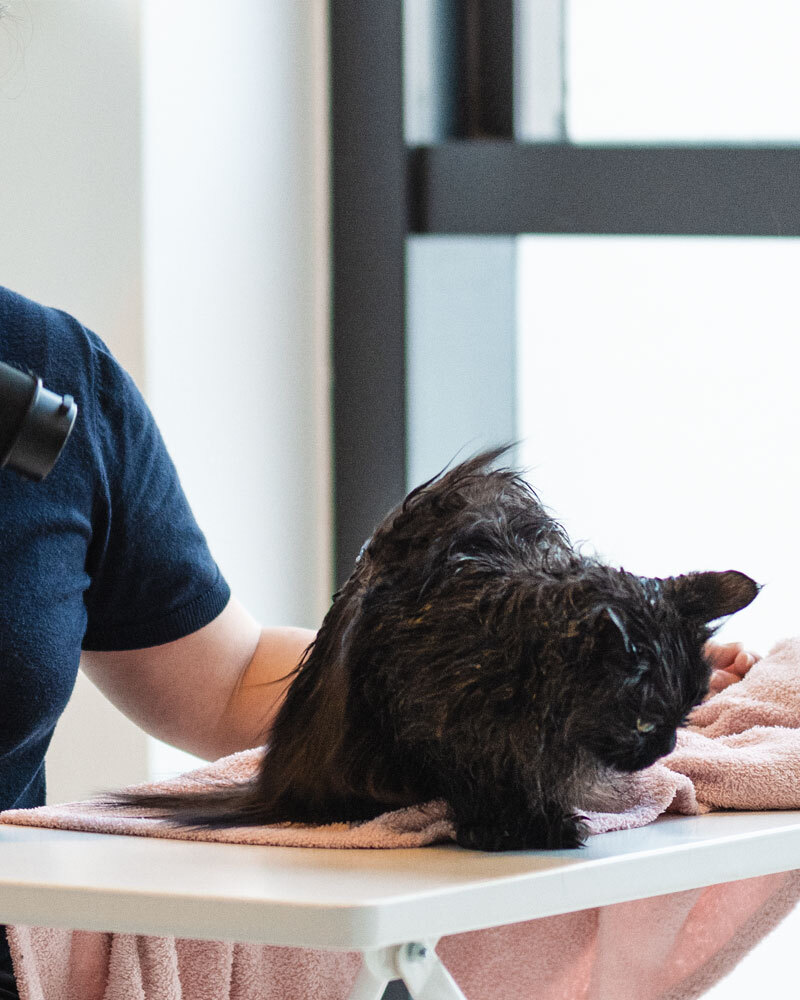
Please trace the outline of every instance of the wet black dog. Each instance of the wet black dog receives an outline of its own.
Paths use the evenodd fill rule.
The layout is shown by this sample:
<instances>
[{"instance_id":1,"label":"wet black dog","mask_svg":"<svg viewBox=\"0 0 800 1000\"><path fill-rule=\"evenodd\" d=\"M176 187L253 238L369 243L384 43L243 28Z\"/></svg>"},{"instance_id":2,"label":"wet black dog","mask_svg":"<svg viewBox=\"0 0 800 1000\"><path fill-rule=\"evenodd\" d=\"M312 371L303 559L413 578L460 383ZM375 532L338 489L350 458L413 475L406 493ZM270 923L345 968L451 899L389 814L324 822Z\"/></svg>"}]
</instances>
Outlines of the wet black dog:
<instances>
[{"instance_id":1,"label":"wet black dog","mask_svg":"<svg viewBox=\"0 0 800 1000\"><path fill-rule=\"evenodd\" d=\"M525 481L509 469L492 469L502 449L469 460L414 490L380 525L363 548L350 579L336 595L316 639L300 663L268 739L268 748L256 779L245 785L183 796L129 796L117 801L149 807L184 825L215 827L295 821L314 824L369 818L387 810L441 798L450 804L460 845L485 850L579 846L587 833L577 809L589 788L610 774L643 769L674 748L676 730L707 692L711 670L702 653L714 621L751 603L759 589L750 578L736 571L695 573L667 579L643 578L580 554Z\"/></svg>"}]
</instances>

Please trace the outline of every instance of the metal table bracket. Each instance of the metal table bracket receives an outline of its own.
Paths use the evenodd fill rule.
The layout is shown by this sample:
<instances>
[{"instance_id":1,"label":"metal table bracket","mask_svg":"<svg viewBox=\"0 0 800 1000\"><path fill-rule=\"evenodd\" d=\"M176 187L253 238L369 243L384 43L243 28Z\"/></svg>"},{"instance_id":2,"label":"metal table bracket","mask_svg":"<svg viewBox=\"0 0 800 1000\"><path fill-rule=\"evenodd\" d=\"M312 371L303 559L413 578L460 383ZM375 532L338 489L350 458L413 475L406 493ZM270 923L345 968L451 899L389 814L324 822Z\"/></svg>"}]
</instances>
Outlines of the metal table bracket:
<instances>
[{"instance_id":1,"label":"metal table bracket","mask_svg":"<svg viewBox=\"0 0 800 1000\"><path fill-rule=\"evenodd\" d=\"M466 1000L465 996L442 963L435 950L436 940L422 940L364 952L364 962L348 1000L380 1000L388 983L398 978L403 980L413 1000Z\"/></svg>"}]
</instances>

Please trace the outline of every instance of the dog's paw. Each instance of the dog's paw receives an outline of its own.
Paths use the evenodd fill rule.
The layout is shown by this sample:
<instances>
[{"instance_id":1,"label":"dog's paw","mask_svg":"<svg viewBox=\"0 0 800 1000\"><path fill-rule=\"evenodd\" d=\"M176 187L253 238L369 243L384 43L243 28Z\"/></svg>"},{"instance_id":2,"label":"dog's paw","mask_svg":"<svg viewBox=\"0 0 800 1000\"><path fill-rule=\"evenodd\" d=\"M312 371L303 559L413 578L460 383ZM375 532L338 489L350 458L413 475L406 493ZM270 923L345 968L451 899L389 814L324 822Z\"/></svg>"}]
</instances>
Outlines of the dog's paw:
<instances>
[{"instance_id":1,"label":"dog's paw","mask_svg":"<svg viewBox=\"0 0 800 1000\"><path fill-rule=\"evenodd\" d=\"M456 842L462 847L474 850L498 852L496 851L519 850L531 847L518 832L499 827L493 824L467 824L456 827Z\"/></svg>"},{"instance_id":2,"label":"dog's paw","mask_svg":"<svg viewBox=\"0 0 800 1000\"><path fill-rule=\"evenodd\" d=\"M492 822L458 824L456 830L456 841L461 846L472 850L491 851L573 848L582 846L588 834L588 828L582 817L574 815L538 815L525 817L524 821L512 824Z\"/></svg>"},{"instance_id":3,"label":"dog's paw","mask_svg":"<svg viewBox=\"0 0 800 1000\"><path fill-rule=\"evenodd\" d=\"M551 827L549 838L550 842L546 846L553 848L577 848L583 846L589 834L589 828L584 817L576 815L561 816L558 822L554 823Z\"/></svg>"}]
</instances>

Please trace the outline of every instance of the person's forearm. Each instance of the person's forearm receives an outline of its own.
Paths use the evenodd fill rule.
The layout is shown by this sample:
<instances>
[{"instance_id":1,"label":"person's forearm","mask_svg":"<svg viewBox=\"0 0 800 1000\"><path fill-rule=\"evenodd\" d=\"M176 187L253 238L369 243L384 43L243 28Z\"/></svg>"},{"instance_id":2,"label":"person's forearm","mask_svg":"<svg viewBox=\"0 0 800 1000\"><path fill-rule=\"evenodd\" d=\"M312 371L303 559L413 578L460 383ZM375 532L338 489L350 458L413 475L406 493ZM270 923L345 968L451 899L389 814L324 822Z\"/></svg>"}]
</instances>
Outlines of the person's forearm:
<instances>
[{"instance_id":1,"label":"person's forearm","mask_svg":"<svg viewBox=\"0 0 800 1000\"><path fill-rule=\"evenodd\" d=\"M290 627L276 627L262 629L260 640L252 658L240 677L221 717L216 739L219 756L262 745L268 737L268 733L292 679L291 675L309 644L313 641L315 634L313 630Z\"/></svg>"},{"instance_id":2,"label":"person's forearm","mask_svg":"<svg viewBox=\"0 0 800 1000\"><path fill-rule=\"evenodd\" d=\"M315 634L310 630L288 627L266 629L233 597L222 612L212 621L191 634L158 646L123 651L85 651L81 662L85 673L118 708L144 730L159 739L210 761L230 753L261 745L283 698L292 672Z\"/></svg>"}]
</instances>

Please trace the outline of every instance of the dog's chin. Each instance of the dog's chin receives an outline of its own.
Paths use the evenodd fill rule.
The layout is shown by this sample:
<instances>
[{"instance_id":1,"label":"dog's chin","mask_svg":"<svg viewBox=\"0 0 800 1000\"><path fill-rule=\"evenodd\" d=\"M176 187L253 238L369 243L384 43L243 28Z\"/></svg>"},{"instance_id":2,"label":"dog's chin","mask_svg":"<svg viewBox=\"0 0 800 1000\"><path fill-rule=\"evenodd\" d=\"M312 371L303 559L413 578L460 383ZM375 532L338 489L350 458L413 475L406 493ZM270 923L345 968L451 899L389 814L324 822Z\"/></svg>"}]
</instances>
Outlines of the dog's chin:
<instances>
[{"instance_id":1,"label":"dog's chin","mask_svg":"<svg viewBox=\"0 0 800 1000\"><path fill-rule=\"evenodd\" d=\"M651 766L659 760L663 755L654 756L648 755L645 757L639 757L629 760L619 760L615 762L614 766L616 770L622 773L632 773L643 770Z\"/></svg>"},{"instance_id":2,"label":"dog's chin","mask_svg":"<svg viewBox=\"0 0 800 1000\"><path fill-rule=\"evenodd\" d=\"M628 753L618 752L611 755L603 763L623 773L631 773L646 769L665 757L674 750L676 743L676 735L674 734L667 740L662 741L659 745L646 748L638 748Z\"/></svg>"}]
</instances>

